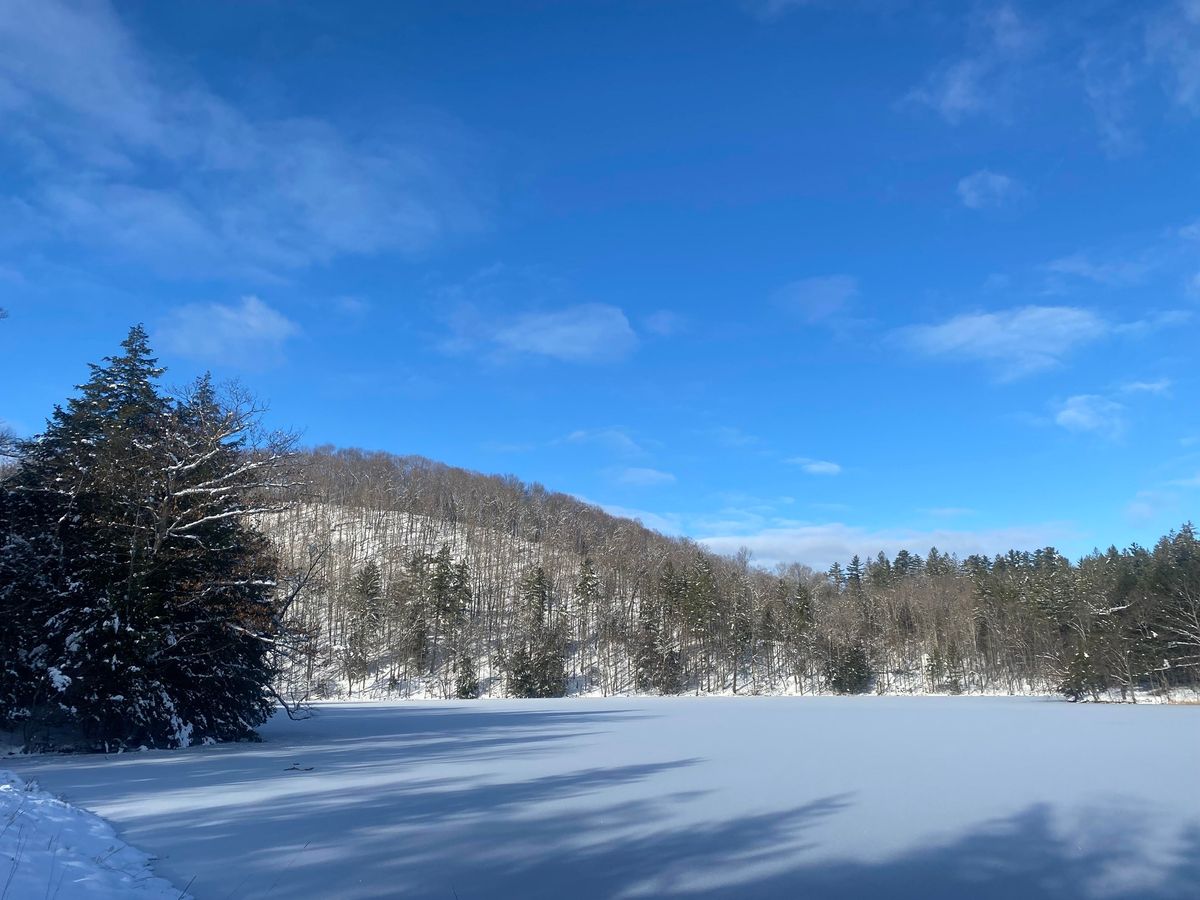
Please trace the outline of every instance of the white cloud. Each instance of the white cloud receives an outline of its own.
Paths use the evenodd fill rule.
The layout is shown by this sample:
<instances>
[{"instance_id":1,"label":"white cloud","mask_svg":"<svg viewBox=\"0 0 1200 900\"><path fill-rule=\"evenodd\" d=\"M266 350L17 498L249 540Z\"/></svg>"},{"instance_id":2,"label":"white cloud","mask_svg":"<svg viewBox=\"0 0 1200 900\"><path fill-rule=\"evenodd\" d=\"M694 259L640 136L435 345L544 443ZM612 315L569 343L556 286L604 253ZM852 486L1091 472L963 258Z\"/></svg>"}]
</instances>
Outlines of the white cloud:
<instances>
[{"instance_id":1,"label":"white cloud","mask_svg":"<svg viewBox=\"0 0 1200 900\"><path fill-rule=\"evenodd\" d=\"M970 508L960 507L935 507L917 510L923 514L939 518L957 518L975 515L976 511Z\"/></svg>"},{"instance_id":2,"label":"white cloud","mask_svg":"<svg viewBox=\"0 0 1200 900\"><path fill-rule=\"evenodd\" d=\"M1055 415L1054 423L1070 431L1098 433L1110 437L1116 437L1124 431L1126 425L1124 416L1125 406L1101 395L1076 395L1068 398L1060 406Z\"/></svg>"},{"instance_id":3,"label":"white cloud","mask_svg":"<svg viewBox=\"0 0 1200 900\"><path fill-rule=\"evenodd\" d=\"M1162 66L1168 74L1174 103L1191 113L1200 115L1200 55L1196 51L1200 38L1200 4L1194 0L1180 0L1180 2L1163 4L1158 13L1148 26L1146 34L1146 49L1150 59Z\"/></svg>"},{"instance_id":4,"label":"white cloud","mask_svg":"<svg viewBox=\"0 0 1200 900\"><path fill-rule=\"evenodd\" d=\"M1084 50L1079 62L1079 70L1084 82L1084 89L1099 132L1102 147L1111 158L1127 155L1139 149L1140 142L1132 120L1135 107L1133 92L1137 82L1137 68L1132 61L1130 52L1127 48L1105 49L1094 43Z\"/></svg>"},{"instance_id":5,"label":"white cloud","mask_svg":"<svg viewBox=\"0 0 1200 900\"><path fill-rule=\"evenodd\" d=\"M343 316L356 319L364 317L370 312L372 307L370 302L359 297L347 296L336 297L331 303L333 309Z\"/></svg>"},{"instance_id":6,"label":"white cloud","mask_svg":"<svg viewBox=\"0 0 1200 900\"><path fill-rule=\"evenodd\" d=\"M735 426L719 426L702 432L703 434L722 446L733 448L744 448L762 445L762 439Z\"/></svg>"},{"instance_id":7,"label":"white cloud","mask_svg":"<svg viewBox=\"0 0 1200 900\"><path fill-rule=\"evenodd\" d=\"M598 444L618 453L631 456L644 455L646 450L624 430L616 427L597 429L582 429L576 430L565 436L562 440L567 443L580 444Z\"/></svg>"},{"instance_id":8,"label":"white cloud","mask_svg":"<svg viewBox=\"0 0 1200 900\"><path fill-rule=\"evenodd\" d=\"M910 91L905 98L908 102L926 106L934 110L950 123L958 123L970 116L998 112L1013 91L1024 61L1028 59L1040 42L1040 34L1019 16L1012 5L1004 4L971 15L968 19L967 51L959 57L945 62L929 73L921 84Z\"/></svg>"},{"instance_id":9,"label":"white cloud","mask_svg":"<svg viewBox=\"0 0 1200 900\"><path fill-rule=\"evenodd\" d=\"M1141 490L1127 505L1125 511L1127 518L1138 523L1149 523L1159 520L1166 515L1173 515L1179 504L1179 497L1173 493L1156 490Z\"/></svg>"},{"instance_id":10,"label":"white cloud","mask_svg":"<svg viewBox=\"0 0 1200 900\"><path fill-rule=\"evenodd\" d=\"M1043 268L1052 274L1067 276L1107 286L1122 286L1140 283L1153 268L1152 262L1146 259L1134 260L1117 260L1097 263L1084 253L1076 253L1056 259L1046 264Z\"/></svg>"},{"instance_id":11,"label":"white cloud","mask_svg":"<svg viewBox=\"0 0 1200 900\"><path fill-rule=\"evenodd\" d=\"M839 523L799 524L769 528L750 534L728 534L700 538L699 542L716 552L731 554L745 546L753 553L756 563L769 567L779 563L799 562L824 571L834 562L845 563L855 555L865 559L873 557L881 550L890 557L903 548L925 555L929 548L936 546L940 552L955 553L961 558L974 554L994 555L1012 549L1036 549L1071 537L1069 529L1059 523L975 531L943 529L926 530L870 529Z\"/></svg>"},{"instance_id":12,"label":"white cloud","mask_svg":"<svg viewBox=\"0 0 1200 900\"><path fill-rule=\"evenodd\" d=\"M1109 334L1112 329L1106 321L1089 310L1073 307L1027 306L1001 312L962 314L939 324L914 326L902 329L897 334L903 343L922 355L981 362L995 368L1002 380L1011 380L1059 365L1072 352Z\"/></svg>"},{"instance_id":13,"label":"white cloud","mask_svg":"<svg viewBox=\"0 0 1200 900\"><path fill-rule=\"evenodd\" d=\"M989 102L989 94L982 83L992 70L992 65L984 59L962 59L951 63L930 74L922 85L910 92L907 99L931 107L950 123L957 123L967 116L984 110Z\"/></svg>"},{"instance_id":14,"label":"white cloud","mask_svg":"<svg viewBox=\"0 0 1200 900\"><path fill-rule=\"evenodd\" d=\"M858 279L849 275L841 274L800 279L788 284L771 295L774 304L810 324L829 320L845 312L858 293Z\"/></svg>"},{"instance_id":15,"label":"white cloud","mask_svg":"<svg viewBox=\"0 0 1200 900\"><path fill-rule=\"evenodd\" d=\"M804 457L794 457L786 460L789 464L798 466L808 474L817 475L839 475L843 469L839 464L834 462Z\"/></svg>"},{"instance_id":16,"label":"white cloud","mask_svg":"<svg viewBox=\"0 0 1200 900\"><path fill-rule=\"evenodd\" d=\"M675 483L677 479L673 474L653 468L641 467L628 467L617 470L613 473L614 480L621 484L643 487L657 486Z\"/></svg>"},{"instance_id":17,"label":"white cloud","mask_svg":"<svg viewBox=\"0 0 1200 900\"><path fill-rule=\"evenodd\" d=\"M1017 180L1007 175L983 169L962 178L957 184L957 193L962 203L968 208L977 210L1001 208L1015 202L1024 195L1024 189Z\"/></svg>"},{"instance_id":18,"label":"white cloud","mask_svg":"<svg viewBox=\"0 0 1200 900\"><path fill-rule=\"evenodd\" d=\"M1138 337L1166 328L1187 324L1195 318L1195 313L1190 310L1181 310L1177 309L1154 312L1141 319L1117 324L1113 326L1113 332Z\"/></svg>"},{"instance_id":19,"label":"white cloud","mask_svg":"<svg viewBox=\"0 0 1200 900\"><path fill-rule=\"evenodd\" d=\"M597 503L583 496L575 495L580 501L594 505L611 515L637 521L649 528L667 535L683 535L683 529L681 517L672 513L660 513L619 505L603 503Z\"/></svg>"},{"instance_id":20,"label":"white cloud","mask_svg":"<svg viewBox=\"0 0 1200 900\"><path fill-rule=\"evenodd\" d=\"M543 356L567 362L594 363L622 359L636 348L637 338L624 313L616 307L604 304L584 304L556 311L523 314L496 328L491 340L504 353Z\"/></svg>"},{"instance_id":21,"label":"white cloud","mask_svg":"<svg viewBox=\"0 0 1200 900\"><path fill-rule=\"evenodd\" d=\"M1121 385L1120 389L1121 393L1132 394L1146 393L1155 395L1167 393L1170 389L1173 383L1171 379L1167 378L1161 378L1154 381L1138 381L1128 382Z\"/></svg>"},{"instance_id":22,"label":"white cloud","mask_svg":"<svg viewBox=\"0 0 1200 900\"><path fill-rule=\"evenodd\" d=\"M172 273L248 272L263 275L298 269L345 254L420 253L452 233L480 226L481 215L451 172L463 150L455 129L437 121L407 121L403 140L387 135L402 123L383 123L375 135L350 135L314 118L267 118L248 115L174 61L159 62L139 44L107 3L70 4L59 0L10 0L0 18L0 107L5 123L0 144L8 143L23 163L25 189L0 209L14 241L60 237Z\"/></svg>"},{"instance_id":23,"label":"white cloud","mask_svg":"<svg viewBox=\"0 0 1200 900\"><path fill-rule=\"evenodd\" d=\"M299 326L255 296L246 296L237 304L201 303L185 305L169 314L156 334L166 350L212 363L226 363L248 368L260 368L280 362L287 341L301 334Z\"/></svg>"}]
</instances>

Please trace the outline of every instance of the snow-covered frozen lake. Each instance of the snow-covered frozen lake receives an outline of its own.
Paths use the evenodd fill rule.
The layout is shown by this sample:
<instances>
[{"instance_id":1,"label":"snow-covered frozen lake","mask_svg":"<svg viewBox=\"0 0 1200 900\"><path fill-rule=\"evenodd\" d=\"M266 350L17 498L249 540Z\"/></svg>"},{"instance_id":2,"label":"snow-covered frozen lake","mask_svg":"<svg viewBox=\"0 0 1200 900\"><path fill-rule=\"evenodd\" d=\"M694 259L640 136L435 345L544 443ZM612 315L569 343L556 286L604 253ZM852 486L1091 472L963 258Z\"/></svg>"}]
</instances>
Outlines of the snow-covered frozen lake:
<instances>
[{"instance_id":1,"label":"snow-covered frozen lake","mask_svg":"<svg viewBox=\"0 0 1200 900\"><path fill-rule=\"evenodd\" d=\"M394 897L435 898L783 897L794 898L1200 898L1200 707L1083 705L1029 698L806 698L774 697L376 703L321 706L307 722L277 718L262 730L265 742L104 757L44 757L7 761L18 774L110 820L125 840L157 857L156 872L201 898Z\"/></svg>"}]
</instances>

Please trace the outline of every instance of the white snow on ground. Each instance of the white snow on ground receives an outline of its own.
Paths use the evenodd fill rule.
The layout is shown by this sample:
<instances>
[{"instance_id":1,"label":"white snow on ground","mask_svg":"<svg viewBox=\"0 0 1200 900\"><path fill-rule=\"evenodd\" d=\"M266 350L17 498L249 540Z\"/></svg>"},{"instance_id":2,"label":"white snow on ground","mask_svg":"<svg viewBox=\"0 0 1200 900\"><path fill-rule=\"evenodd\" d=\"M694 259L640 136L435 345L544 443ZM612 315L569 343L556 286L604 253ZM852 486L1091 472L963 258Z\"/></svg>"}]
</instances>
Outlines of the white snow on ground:
<instances>
[{"instance_id":1,"label":"white snow on ground","mask_svg":"<svg viewBox=\"0 0 1200 900\"><path fill-rule=\"evenodd\" d=\"M330 704L302 723L277 717L263 729L264 742L104 757L29 757L10 762L17 771L114 822L125 840L160 856L155 870L200 898L517 898L726 897L1082 900L1086 898L1195 899L1200 893L1200 709L1194 707L1085 705L1027 698L708 698Z\"/></svg>"},{"instance_id":2,"label":"white snow on ground","mask_svg":"<svg viewBox=\"0 0 1200 900\"><path fill-rule=\"evenodd\" d=\"M6 771L0 769L0 897L5 900L95 898L167 898L179 900L187 895L152 873L148 856L119 840L110 825L95 816L55 798Z\"/></svg>"}]
</instances>

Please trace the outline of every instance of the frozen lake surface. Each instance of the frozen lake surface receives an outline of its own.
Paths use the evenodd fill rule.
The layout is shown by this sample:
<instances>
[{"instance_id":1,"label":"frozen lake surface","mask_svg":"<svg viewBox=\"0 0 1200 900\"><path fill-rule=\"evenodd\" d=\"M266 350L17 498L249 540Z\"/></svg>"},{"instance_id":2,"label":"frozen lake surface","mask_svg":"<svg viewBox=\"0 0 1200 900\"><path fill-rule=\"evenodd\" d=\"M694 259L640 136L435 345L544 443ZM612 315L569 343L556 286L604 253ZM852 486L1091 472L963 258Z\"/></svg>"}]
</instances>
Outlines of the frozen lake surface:
<instances>
[{"instance_id":1,"label":"frozen lake surface","mask_svg":"<svg viewBox=\"0 0 1200 900\"><path fill-rule=\"evenodd\" d=\"M796 898L1200 898L1200 707L1080 705L1034 698L768 697L380 703L323 705L305 722L278 717L261 730L265 742L102 757L35 757L5 762L22 777L109 820L124 840L157 858L154 871L199 898L392 897L437 898L783 897Z\"/></svg>"}]
</instances>

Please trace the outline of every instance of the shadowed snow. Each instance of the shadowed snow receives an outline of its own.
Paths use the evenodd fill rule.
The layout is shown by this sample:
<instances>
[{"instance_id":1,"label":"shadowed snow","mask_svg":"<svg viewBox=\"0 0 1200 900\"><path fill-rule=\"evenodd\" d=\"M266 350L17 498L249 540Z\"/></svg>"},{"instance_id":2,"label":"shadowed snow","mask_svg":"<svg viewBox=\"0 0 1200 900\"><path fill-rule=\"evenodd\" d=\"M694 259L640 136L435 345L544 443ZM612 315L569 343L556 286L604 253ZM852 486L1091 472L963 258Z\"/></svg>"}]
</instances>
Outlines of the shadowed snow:
<instances>
[{"instance_id":1,"label":"shadowed snow","mask_svg":"<svg viewBox=\"0 0 1200 900\"><path fill-rule=\"evenodd\" d=\"M14 761L15 769L115 823L125 840L160 856L156 869L200 898L328 897L531 898L685 897L956 898L1193 898L1200 879L1200 711L1188 707L1083 705L1025 698L799 698L773 697L378 703L324 705L306 722L276 718L263 729L264 742L105 757L43 757Z\"/></svg>"}]
</instances>

